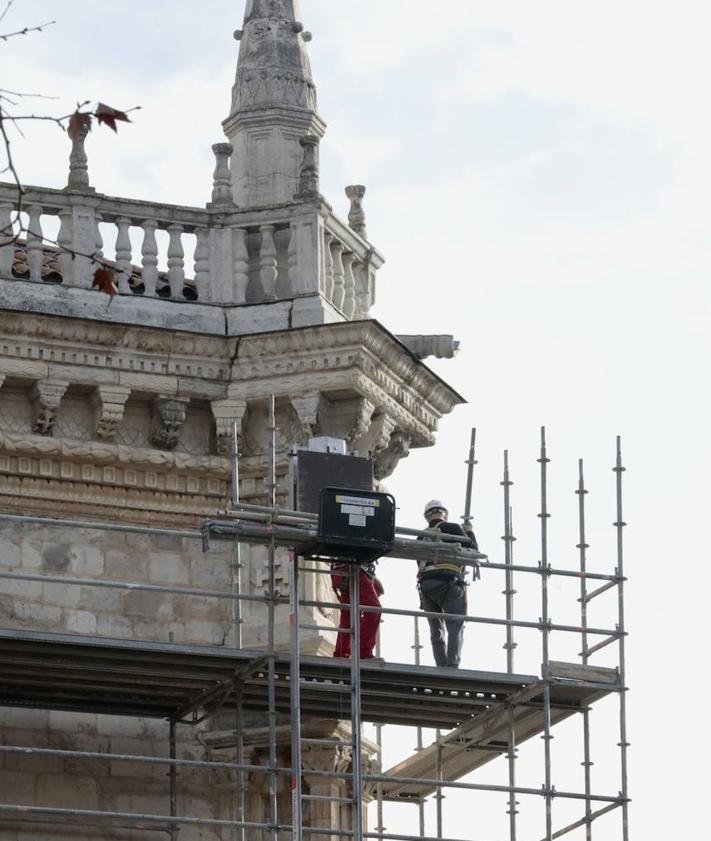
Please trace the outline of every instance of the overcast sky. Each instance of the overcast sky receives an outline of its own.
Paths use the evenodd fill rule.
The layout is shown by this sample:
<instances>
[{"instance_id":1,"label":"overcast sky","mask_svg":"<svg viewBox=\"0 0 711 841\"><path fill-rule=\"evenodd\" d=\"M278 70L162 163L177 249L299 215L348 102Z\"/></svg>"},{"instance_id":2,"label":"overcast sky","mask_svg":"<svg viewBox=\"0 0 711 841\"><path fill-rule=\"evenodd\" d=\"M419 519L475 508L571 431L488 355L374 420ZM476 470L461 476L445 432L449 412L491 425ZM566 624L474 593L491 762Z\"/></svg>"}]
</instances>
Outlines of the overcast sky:
<instances>
[{"instance_id":1,"label":"overcast sky","mask_svg":"<svg viewBox=\"0 0 711 841\"><path fill-rule=\"evenodd\" d=\"M697 831L693 804L704 802L709 743L703 713L707 674L709 417L708 354L711 254L710 6L704 2L529 0L303 0L303 21L315 36L310 48L322 114L330 126L322 147L322 190L341 215L347 214L344 184L366 183L369 236L389 260L379 276L376 316L393 333L453 333L463 344L458 359L431 365L470 401L443 422L437 448L412 454L388 484L401 506L401 520L417 525L425 498L442 497L461 514L469 428L477 426L480 446L475 503L480 544L496 561L502 558L501 451L511 449L518 559L534 564L539 560L536 486L539 426L547 425L551 466L551 563L575 566L577 458L585 457L589 488L591 565L607 573L614 569L614 436L624 438L626 493L631 763L632 838L664 839ZM102 100L117 107L143 106L132 126L94 132L87 144L93 185L108 194L200 205L209 199L213 161L210 145L221 139L221 120L227 116L237 51L231 32L241 25L243 3L232 0L17 0L5 28L57 19L55 27L1 45L2 86L58 96L58 103L36 103L39 112L66 113L78 99ZM67 142L53 126L32 125L15 143L20 172L27 182L60 187L66 182ZM444 828L451 837L505 838L504 802L498 800L498 818L473 829L463 801ZM491 576L469 592L472 613L500 614L502 581ZM504 652L484 653L484 631L468 629L465 665L501 669ZM414 606L414 583L399 570L385 570L389 603ZM580 785L566 777L570 756L562 749L552 778L560 790ZM617 764L595 777L596 791L617 793ZM556 621L575 616L575 592L567 601L551 613ZM542 837L540 803L525 838ZM598 837L621 838L617 815ZM553 655L572 660L576 650L554 642ZM540 608L532 596L520 611L537 620ZM386 648L400 633L391 622L382 630ZM601 607L594 620L615 623L613 609ZM537 650L518 669L538 669ZM538 765L532 785L543 783Z\"/></svg>"}]
</instances>

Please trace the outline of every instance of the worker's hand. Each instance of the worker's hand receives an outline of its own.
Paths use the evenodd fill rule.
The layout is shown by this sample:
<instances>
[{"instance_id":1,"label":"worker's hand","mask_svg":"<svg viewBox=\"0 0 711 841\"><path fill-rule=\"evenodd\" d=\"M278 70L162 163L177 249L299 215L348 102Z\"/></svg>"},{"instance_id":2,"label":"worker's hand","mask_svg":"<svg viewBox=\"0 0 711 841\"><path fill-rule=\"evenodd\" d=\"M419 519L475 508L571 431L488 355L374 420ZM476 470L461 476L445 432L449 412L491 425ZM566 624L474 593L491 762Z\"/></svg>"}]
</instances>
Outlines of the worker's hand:
<instances>
[{"instance_id":1,"label":"worker's hand","mask_svg":"<svg viewBox=\"0 0 711 841\"><path fill-rule=\"evenodd\" d=\"M385 590L383 584L377 576L373 580L373 584L377 595L380 596L384 595Z\"/></svg>"}]
</instances>

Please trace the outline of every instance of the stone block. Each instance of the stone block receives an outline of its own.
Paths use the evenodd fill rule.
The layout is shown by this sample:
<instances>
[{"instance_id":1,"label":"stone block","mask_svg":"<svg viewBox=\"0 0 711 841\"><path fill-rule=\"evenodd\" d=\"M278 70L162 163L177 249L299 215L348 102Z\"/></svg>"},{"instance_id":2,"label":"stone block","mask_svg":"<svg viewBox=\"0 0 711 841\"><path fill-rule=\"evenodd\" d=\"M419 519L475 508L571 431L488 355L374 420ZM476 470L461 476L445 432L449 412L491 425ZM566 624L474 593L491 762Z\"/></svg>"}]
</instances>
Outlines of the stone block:
<instances>
[{"instance_id":1,"label":"stone block","mask_svg":"<svg viewBox=\"0 0 711 841\"><path fill-rule=\"evenodd\" d=\"M62 607L74 608L78 607L82 596L82 588L76 585L52 583L46 583L42 585L42 598L45 603Z\"/></svg>"},{"instance_id":2,"label":"stone block","mask_svg":"<svg viewBox=\"0 0 711 841\"><path fill-rule=\"evenodd\" d=\"M133 627L131 621L122 616L103 615L99 614L97 617L97 635L104 637L110 637L120 639L129 639L133 638Z\"/></svg>"},{"instance_id":3,"label":"stone block","mask_svg":"<svg viewBox=\"0 0 711 841\"><path fill-rule=\"evenodd\" d=\"M96 615L88 611L80 610L65 609L63 612L63 622L64 626L68 632L80 634L92 634L96 633L97 625Z\"/></svg>"},{"instance_id":4,"label":"stone block","mask_svg":"<svg viewBox=\"0 0 711 841\"><path fill-rule=\"evenodd\" d=\"M113 549L105 551L104 567L105 575L113 580L129 582L146 582L148 577L148 552L127 547L126 552Z\"/></svg>"},{"instance_id":5,"label":"stone block","mask_svg":"<svg viewBox=\"0 0 711 841\"><path fill-rule=\"evenodd\" d=\"M124 609L126 617L148 617L153 618L156 616L162 601L167 595L159 593L138 590L127 594L124 601Z\"/></svg>"},{"instance_id":6,"label":"stone block","mask_svg":"<svg viewBox=\"0 0 711 841\"><path fill-rule=\"evenodd\" d=\"M210 555L203 555L190 560L190 583L197 588L212 590L229 594L232 580L232 570L229 562Z\"/></svg>"},{"instance_id":7,"label":"stone block","mask_svg":"<svg viewBox=\"0 0 711 841\"><path fill-rule=\"evenodd\" d=\"M123 609L123 598L126 591L113 588L90 586L81 587L81 600L80 604L81 608L87 610L97 613L121 613ZM67 606L78 606L79 602L76 604Z\"/></svg>"},{"instance_id":8,"label":"stone block","mask_svg":"<svg viewBox=\"0 0 711 841\"><path fill-rule=\"evenodd\" d=\"M186 561L173 554L163 553L154 553L149 561L149 581L152 583L158 583L168 585L185 585L189 584L189 580L188 567Z\"/></svg>"},{"instance_id":9,"label":"stone block","mask_svg":"<svg viewBox=\"0 0 711 841\"><path fill-rule=\"evenodd\" d=\"M2 791L2 797L3 803L22 805L36 805L36 786L37 778L36 774L26 771L14 770L10 772L6 771L0 772L0 791Z\"/></svg>"},{"instance_id":10,"label":"stone block","mask_svg":"<svg viewBox=\"0 0 711 841\"><path fill-rule=\"evenodd\" d=\"M75 547L72 563L72 573L78 576L97 578L103 575L104 571L104 555L100 548L89 546Z\"/></svg>"},{"instance_id":11,"label":"stone block","mask_svg":"<svg viewBox=\"0 0 711 841\"><path fill-rule=\"evenodd\" d=\"M41 598L43 586L41 582L4 579L0 579L0 591L6 595L17 596L26 599L36 599Z\"/></svg>"},{"instance_id":12,"label":"stone block","mask_svg":"<svg viewBox=\"0 0 711 841\"><path fill-rule=\"evenodd\" d=\"M151 393L159 393L163 396L172 396L177 395L178 387L178 382L177 377L164 376L153 374L140 373L129 371L120 371L119 384L137 391L143 391Z\"/></svg>"},{"instance_id":13,"label":"stone block","mask_svg":"<svg viewBox=\"0 0 711 841\"><path fill-rule=\"evenodd\" d=\"M214 622L196 621L186 621L185 628L186 642L196 644L215 644L219 645L223 644L228 631L220 625Z\"/></svg>"},{"instance_id":14,"label":"stone block","mask_svg":"<svg viewBox=\"0 0 711 841\"><path fill-rule=\"evenodd\" d=\"M99 788L96 780L89 777L79 777L60 774L43 774L38 776L36 785L37 799L37 804L41 806L95 810L99 808Z\"/></svg>"},{"instance_id":15,"label":"stone block","mask_svg":"<svg viewBox=\"0 0 711 841\"><path fill-rule=\"evenodd\" d=\"M21 546L21 563L23 567L29 570L34 570L42 568L43 564L43 557L39 546L33 543L23 542Z\"/></svg>"},{"instance_id":16,"label":"stone block","mask_svg":"<svg viewBox=\"0 0 711 841\"><path fill-rule=\"evenodd\" d=\"M20 565L20 547L13 541L0 536L0 569L7 570L15 568Z\"/></svg>"},{"instance_id":17,"label":"stone block","mask_svg":"<svg viewBox=\"0 0 711 841\"><path fill-rule=\"evenodd\" d=\"M67 712L63 711L49 711L49 726L51 730L61 734L61 733L74 735L79 734L95 734L97 731L97 716L92 714Z\"/></svg>"},{"instance_id":18,"label":"stone block","mask_svg":"<svg viewBox=\"0 0 711 841\"><path fill-rule=\"evenodd\" d=\"M13 604L13 610L16 617L20 621L33 627L51 628L56 629L60 622L61 616L61 611L59 607L41 604L35 602L15 601Z\"/></svg>"}]
</instances>

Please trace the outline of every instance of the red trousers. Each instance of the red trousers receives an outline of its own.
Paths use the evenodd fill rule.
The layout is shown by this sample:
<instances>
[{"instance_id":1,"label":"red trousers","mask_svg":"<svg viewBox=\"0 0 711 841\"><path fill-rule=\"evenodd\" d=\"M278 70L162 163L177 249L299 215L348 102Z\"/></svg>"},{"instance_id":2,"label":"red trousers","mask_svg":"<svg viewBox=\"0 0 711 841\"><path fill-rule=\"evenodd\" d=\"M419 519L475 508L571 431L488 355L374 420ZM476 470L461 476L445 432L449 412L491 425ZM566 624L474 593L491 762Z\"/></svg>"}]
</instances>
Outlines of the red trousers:
<instances>
[{"instance_id":1,"label":"red trousers","mask_svg":"<svg viewBox=\"0 0 711 841\"><path fill-rule=\"evenodd\" d=\"M360 659L368 659L373 657L373 652L376 642L378 627L381 619L380 613L360 612ZM343 608L341 612L338 635L334 655L338 658L349 658L351 653L350 618L350 608ZM360 569L359 576L359 602L360 606L380 607L381 603L375 590L372 578ZM350 569L346 566L335 568L332 577L332 584L340 603L344 605L350 605L349 579L348 574ZM343 570L343 576L337 573Z\"/></svg>"}]
</instances>

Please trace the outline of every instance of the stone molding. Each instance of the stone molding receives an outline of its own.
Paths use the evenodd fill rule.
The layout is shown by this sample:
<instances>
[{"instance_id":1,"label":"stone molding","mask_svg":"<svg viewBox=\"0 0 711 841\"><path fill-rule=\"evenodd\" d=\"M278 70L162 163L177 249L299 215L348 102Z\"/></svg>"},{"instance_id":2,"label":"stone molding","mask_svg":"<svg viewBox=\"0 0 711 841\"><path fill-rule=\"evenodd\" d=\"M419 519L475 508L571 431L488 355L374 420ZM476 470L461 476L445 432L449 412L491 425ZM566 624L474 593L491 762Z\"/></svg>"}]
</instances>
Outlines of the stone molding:
<instances>
[{"instance_id":1,"label":"stone molding","mask_svg":"<svg viewBox=\"0 0 711 841\"><path fill-rule=\"evenodd\" d=\"M315 391L300 395L290 395L290 399L300 423L304 434L307 439L319 435L319 409L321 401L321 395L319 391Z\"/></svg>"},{"instance_id":2,"label":"stone molding","mask_svg":"<svg viewBox=\"0 0 711 841\"><path fill-rule=\"evenodd\" d=\"M247 410L247 400L220 400L211 402L211 408L216 424L217 452L224 456L230 456L232 451L232 425L236 421L238 442L242 434L243 424Z\"/></svg>"}]
</instances>

